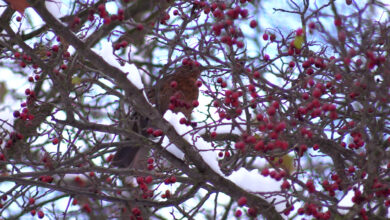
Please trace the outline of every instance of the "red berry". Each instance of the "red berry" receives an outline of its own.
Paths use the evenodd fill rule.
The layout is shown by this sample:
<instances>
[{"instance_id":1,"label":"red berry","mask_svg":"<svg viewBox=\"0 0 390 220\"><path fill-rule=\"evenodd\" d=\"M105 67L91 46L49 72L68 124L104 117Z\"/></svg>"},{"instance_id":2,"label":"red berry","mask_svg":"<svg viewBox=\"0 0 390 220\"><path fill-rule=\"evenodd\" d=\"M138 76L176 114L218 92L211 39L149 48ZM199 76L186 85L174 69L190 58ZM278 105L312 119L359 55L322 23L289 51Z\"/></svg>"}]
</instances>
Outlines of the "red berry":
<instances>
[{"instance_id":1,"label":"red berry","mask_svg":"<svg viewBox=\"0 0 390 220\"><path fill-rule=\"evenodd\" d=\"M106 26L107 25L111 23L111 18L107 16L108 17L104 17L103 22Z\"/></svg>"},{"instance_id":2,"label":"red berry","mask_svg":"<svg viewBox=\"0 0 390 220\"><path fill-rule=\"evenodd\" d=\"M336 18L334 21L335 26L339 27L340 25L341 27L342 22L340 18Z\"/></svg>"},{"instance_id":3,"label":"red berry","mask_svg":"<svg viewBox=\"0 0 390 220\"><path fill-rule=\"evenodd\" d=\"M313 94L312 92L313 97L318 98L322 96L322 92L321 89L315 88L314 87Z\"/></svg>"},{"instance_id":4,"label":"red berry","mask_svg":"<svg viewBox=\"0 0 390 220\"><path fill-rule=\"evenodd\" d=\"M243 196L244 197L240 197L238 200L238 204L239 206L243 206L247 204L247 198Z\"/></svg>"},{"instance_id":5,"label":"red berry","mask_svg":"<svg viewBox=\"0 0 390 220\"><path fill-rule=\"evenodd\" d=\"M194 100L193 102L192 100L192 106L195 107L199 106L199 101L198 100Z\"/></svg>"},{"instance_id":6,"label":"red berry","mask_svg":"<svg viewBox=\"0 0 390 220\"><path fill-rule=\"evenodd\" d=\"M176 81L172 81L170 84L171 87L173 88L177 88L177 82Z\"/></svg>"},{"instance_id":7,"label":"red berry","mask_svg":"<svg viewBox=\"0 0 390 220\"><path fill-rule=\"evenodd\" d=\"M255 20L251 20L250 25L251 28L256 28L257 26L257 21Z\"/></svg>"},{"instance_id":8,"label":"red berry","mask_svg":"<svg viewBox=\"0 0 390 220\"><path fill-rule=\"evenodd\" d=\"M136 28L138 31L142 31L144 28L145 27L141 24L137 24L136 27Z\"/></svg>"},{"instance_id":9,"label":"red berry","mask_svg":"<svg viewBox=\"0 0 390 220\"><path fill-rule=\"evenodd\" d=\"M286 180L285 179L281 186L282 189L289 189L291 187L290 183Z\"/></svg>"},{"instance_id":10,"label":"red berry","mask_svg":"<svg viewBox=\"0 0 390 220\"><path fill-rule=\"evenodd\" d=\"M170 183L176 183L176 181L177 181L175 176L170 177L170 181L169 179Z\"/></svg>"},{"instance_id":11,"label":"red berry","mask_svg":"<svg viewBox=\"0 0 390 220\"><path fill-rule=\"evenodd\" d=\"M53 45L52 47L52 51L57 52L58 52L59 48L59 46L57 45Z\"/></svg>"},{"instance_id":12,"label":"red berry","mask_svg":"<svg viewBox=\"0 0 390 220\"><path fill-rule=\"evenodd\" d=\"M264 168L261 173L261 175L266 176L268 176L270 174L270 170L269 172L268 168Z\"/></svg>"},{"instance_id":13,"label":"red berry","mask_svg":"<svg viewBox=\"0 0 390 220\"><path fill-rule=\"evenodd\" d=\"M245 45L244 44L242 41L239 41L236 43L237 47L241 49L242 47L243 49Z\"/></svg>"},{"instance_id":14,"label":"red berry","mask_svg":"<svg viewBox=\"0 0 390 220\"><path fill-rule=\"evenodd\" d=\"M298 36L302 36L303 32L303 29L302 28L298 28L296 31L296 35Z\"/></svg>"},{"instance_id":15,"label":"red berry","mask_svg":"<svg viewBox=\"0 0 390 220\"><path fill-rule=\"evenodd\" d=\"M158 137L158 136L162 136L163 132L162 130L158 129L153 131L153 136Z\"/></svg>"},{"instance_id":16,"label":"red berry","mask_svg":"<svg viewBox=\"0 0 390 220\"><path fill-rule=\"evenodd\" d=\"M247 18L248 14L248 10L246 9L244 9L240 11L240 14L242 18Z\"/></svg>"},{"instance_id":17,"label":"red berry","mask_svg":"<svg viewBox=\"0 0 390 220\"><path fill-rule=\"evenodd\" d=\"M240 142L236 142L235 147L236 149L240 150L244 150L245 148L245 143L242 141L238 141Z\"/></svg>"},{"instance_id":18,"label":"red berry","mask_svg":"<svg viewBox=\"0 0 390 220\"><path fill-rule=\"evenodd\" d=\"M141 212L139 208L133 208L132 211L133 215L137 216L141 215Z\"/></svg>"},{"instance_id":19,"label":"red berry","mask_svg":"<svg viewBox=\"0 0 390 220\"><path fill-rule=\"evenodd\" d=\"M138 177L136 178L137 184L141 185L144 181L144 178L142 177Z\"/></svg>"},{"instance_id":20,"label":"red berry","mask_svg":"<svg viewBox=\"0 0 390 220\"><path fill-rule=\"evenodd\" d=\"M80 24L80 18L78 17L74 17L73 21L73 25L77 25Z\"/></svg>"},{"instance_id":21,"label":"red berry","mask_svg":"<svg viewBox=\"0 0 390 220\"><path fill-rule=\"evenodd\" d=\"M22 61L19 63L20 67L25 68L26 67L26 63Z\"/></svg>"},{"instance_id":22,"label":"red berry","mask_svg":"<svg viewBox=\"0 0 390 220\"><path fill-rule=\"evenodd\" d=\"M44 212L42 211L38 211L38 218L42 219L44 216Z\"/></svg>"},{"instance_id":23,"label":"red berry","mask_svg":"<svg viewBox=\"0 0 390 220\"><path fill-rule=\"evenodd\" d=\"M149 164L153 164L154 163L154 159L152 158L148 158L147 163Z\"/></svg>"},{"instance_id":24,"label":"red berry","mask_svg":"<svg viewBox=\"0 0 390 220\"><path fill-rule=\"evenodd\" d=\"M275 107L272 106L267 109L267 113L270 117L271 116L275 115L276 111Z\"/></svg>"},{"instance_id":25,"label":"red berry","mask_svg":"<svg viewBox=\"0 0 390 220\"><path fill-rule=\"evenodd\" d=\"M147 176L145 179L145 183L148 184L150 184L152 182L153 178L152 176Z\"/></svg>"},{"instance_id":26,"label":"red berry","mask_svg":"<svg viewBox=\"0 0 390 220\"><path fill-rule=\"evenodd\" d=\"M84 204L82 207L83 211L85 211L87 213L91 213L92 211L92 210L89 204Z\"/></svg>"},{"instance_id":27,"label":"red berry","mask_svg":"<svg viewBox=\"0 0 390 220\"><path fill-rule=\"evenodd\" d=\"M313 181L314 180L309 180L306 182L306 186L309 192L310 193L316 192L315 191L315 187Z\"/></svg>"},{"instance_id":28,"label":"red berry","mask_svg":"<svg viewBox=\"0 0 390 220\"><path fill-rule=\"evenodd\" d=\"M78 202L77 199L73 199L72 204L73 205L77 205Z\"/></svg>"},{"instance_id":29,"label":"red berry","mask_svg":"<svg viewBox=\"0 0 390 220\"><path fill-rule=\"evenodd\" d=\"M104 4L100 4L99 6L98 4L98 10L101 12L106 10L105 7L105 5Z\"/></svg>"},{"instance_id":30,"label":"red berry","mask_svg":"<svg viewBox=\"0 0 390 220\"><path fill-rule=\"evenodd\" d=\"M154 130L153 128L147 128L147 133L149 134L153 134Z\"/></svg>"},{"instance_id":31,"label":"red berry","mask_svg":"<svg viewBox=\"0 0 390 220\"><path fill-rule=\"evenodd\" d=\"M185 119L184 117L180 119L179 122L181 124L186 124L187 122L186 117Z\"/></svg>"},{"instance_id":32,"label":"red berry","mask_svg":"<svg viewBox=\"0 0 390 220\"><path fill-rule=\"evenodd\" d=\"M266 41L270 38L269 37L267 33L264 33L262 37L264 38L262 39Z\"/></svg>"},{"instance_id":33,"label":"red berry","mask_svg":"<svg viewBox=\"0 0 390 220\"><path fill-rule=\"evenodd\" d=\"M14 110L13 115L15 118L19 118L20 116L20 112L19 111L15 111Z\"/></svg>"},{"instance_id":34,"label":"red berry","mask_svg":"<svg viewBox=\"0 0 390 220\"><path fill-rule=\"evenodd\" d=\"M14 56L16 57L14 58L20 58L21 54L19 52L15 52Z\"/></svg>"},{"instance_id":35,"label":"red berry","mask_svg":"<svg viewBox=\"0 0 390 220\"><path fill-rule=\"evenodd\" d=\"M35 203L35 199L31 197L30 199L29 197L29 204L32 205Z\"/></svg>"},{"instance_id":36,"label":"red berry","mask_svg":"<svg viewBox=\"0 0 390 220\"><path fill-rule=\"evenodd\" d=\"M256 208L252 208L252 207L248 209L248 215L252 217L256 217L257 216L257 212Z\"/></svg>"},{"instance_id":37,"label":"red berry","mask_svg":"<svg viewBox=\"0 0 390 220\"><path fill-rule=\"evenodd\" d=\"M276 40L276 35L275 34L271 34L270 37L270 41L273 42Z\"/></svg>"},{"instance_id":38,"label":"red berry","mask_svg":"<svg viewBox=\"0 0 390 220\"><path fill-rule=\"evenodd\" d=\"M124 40L120 42L120 46L124 48L127 47L128 43L126 40Z\"/></svg>"},{"instance_id":39,"label":"red berry","mask_svg":"<svg viewBox=\"0 0 390 220\"><path fill-rule=\"evenodd\" d=\"M256 117L258 121L262 121L264 118L263 114L259 113L259 115L258 113Z\"/></svg>"},{"instance_id":40,"label":"red berry","mask_svg":"<svg viewBox=\"0 0 390 220\"><path fill-rule=\"evenodd\" d=\"M264 150L264 142L261 140L259 140L254 147L255 150L258 151Z\"/></svg>"},{"instance_id":41,"label":"red berry","mask_svg":"<svg viewBox=\"0 0 390 220\"><path fill-rule=\"evenodd\" d=\"M119 18L118 15L115 14L110 17L111 19L111 21L119 20L117 19Z\"/></svg>"},{"instance_id":42,"label":"red berry","mask_svg":"<svg viewBox=\"0 0 390 220\"><path fill-rule=\"evenodd\" d=\"M110 154L106 159L107 162L109 162L113 159L114 155L112 154Z\"/></svg>"},{"instance_id":43,"label":"red berry","mask_svg":"<svg viewBox=\"0 0 390 220\"><path fill-rule=\"evenodd\" d=\"M225 10L226 8L226 4L222 2L220 4L219 2L218 8L222 10Z\"/></svg>"}]
</instances>

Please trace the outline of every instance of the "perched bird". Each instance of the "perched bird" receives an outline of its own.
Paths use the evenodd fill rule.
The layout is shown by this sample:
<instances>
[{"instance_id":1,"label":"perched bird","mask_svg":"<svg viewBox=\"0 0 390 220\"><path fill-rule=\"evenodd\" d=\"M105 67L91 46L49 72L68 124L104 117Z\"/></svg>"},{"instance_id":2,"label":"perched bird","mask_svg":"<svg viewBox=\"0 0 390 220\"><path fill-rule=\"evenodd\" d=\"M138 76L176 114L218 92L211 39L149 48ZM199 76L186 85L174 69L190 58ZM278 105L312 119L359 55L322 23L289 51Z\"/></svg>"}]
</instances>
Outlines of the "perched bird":
<instances>
[{"instance_id":1,"label":"perched bird","mask_svg":"<svg viewBox=\"0 0 390 220\"><path fill-rule=\"evenodd\" d=\"M156 105L156 107L162 116L169 108L174 112L182 112L189 121L192 112L195 106L193 102L198 100L199 90L197 83L201 73L205 68L196 63L191 63L191 65L184 65L176 69L173 74L166 76L159 80L157 82L152 88L147 91L147 95L150 102ZM141 146L127 146L119 149L114 156L112 164L115 166L123 168L131 168L140 169L146 167L146 163L143 163L148 155L148 148ZM132 116L136 122L132 127L133 131L140 133L146 136L147 134L145 131L148 123L148 119L136 113Z\"/></svg>"}]
</instances>

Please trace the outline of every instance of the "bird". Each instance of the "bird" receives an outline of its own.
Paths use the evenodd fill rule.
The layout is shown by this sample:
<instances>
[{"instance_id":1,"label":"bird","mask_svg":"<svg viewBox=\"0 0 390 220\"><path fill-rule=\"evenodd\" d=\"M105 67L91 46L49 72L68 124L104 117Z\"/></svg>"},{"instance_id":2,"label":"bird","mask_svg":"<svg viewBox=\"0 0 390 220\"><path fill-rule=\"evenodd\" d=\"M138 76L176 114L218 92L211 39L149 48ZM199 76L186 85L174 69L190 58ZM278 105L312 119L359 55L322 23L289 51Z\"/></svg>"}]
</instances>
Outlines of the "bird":
<instances>
[{"instance_id":1,"label":"bird","mask_svg":"<svg viewBox=\"0 0 390 220\"><path fill-rule=\"evenodd\" d=\"M193 102L198 100L199 92L199 86L197 82L201 74L206 69L197 62L191 61L177 68L174 73L166 76L158 80L155 85L146 91L147 96L150 102L154 105L162 116L169 109L176 113L181 112L189 120L191 119L191 115L194 108ZM149 153L149 148L142 146L127 146L118 149L113 158L112 165L121 168L125 168L144 169L146 166L146 159ZM138 113L134 113L132 117L135 122L131 129L134 131L148 137L146 130L148 124L148 119Z\"/></svg>"}]
</instances>

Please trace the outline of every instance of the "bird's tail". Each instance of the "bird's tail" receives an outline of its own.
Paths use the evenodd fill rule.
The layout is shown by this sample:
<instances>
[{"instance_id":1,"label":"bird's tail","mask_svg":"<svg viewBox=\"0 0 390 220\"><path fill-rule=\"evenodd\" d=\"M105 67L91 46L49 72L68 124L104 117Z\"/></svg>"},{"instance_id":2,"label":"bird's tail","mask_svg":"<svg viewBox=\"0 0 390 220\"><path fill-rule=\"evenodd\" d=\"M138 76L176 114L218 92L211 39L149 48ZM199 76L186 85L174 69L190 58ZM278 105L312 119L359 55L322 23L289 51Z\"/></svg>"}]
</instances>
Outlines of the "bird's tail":
<instances>
[{"instance_id":1,"label":"bird's tail","mask_svg":"<svg viewBox=\"0 0 390 220\"><path fill-rule=\"evenodd\" d=\"M129 167L138 169L146 166L146 162L145 164L142 163L146 158L149 152L147 146L142 146L132 145L130 146L120 147L117 151L112 161L112 165L117 167L124 168L129 168ZM136 112L131 114L128 120L125 121L127 125L123 128L128 128L133 130L133 131L143 135L147 136L146 130L148 123L149 119L143 116Z\"/></svg>"}]
</instances>

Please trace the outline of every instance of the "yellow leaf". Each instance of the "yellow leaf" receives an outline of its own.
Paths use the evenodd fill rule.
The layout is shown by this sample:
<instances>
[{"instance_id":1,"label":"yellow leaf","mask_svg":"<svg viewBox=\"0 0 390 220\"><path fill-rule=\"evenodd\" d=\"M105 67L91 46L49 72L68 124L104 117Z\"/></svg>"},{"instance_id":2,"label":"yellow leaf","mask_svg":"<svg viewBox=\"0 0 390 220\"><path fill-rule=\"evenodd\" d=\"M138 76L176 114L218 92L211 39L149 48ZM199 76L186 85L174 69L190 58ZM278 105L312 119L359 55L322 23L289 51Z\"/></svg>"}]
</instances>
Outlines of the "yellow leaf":
<instances>
[{"instance_id":1,"label":"yellow leaf","mask_svg":"<svg viewBox=\"0 0 390 220\"><path fill-rule=\"evenodd\" d=\"M1 104L4 100L4 98L7 93L8 92L7 87L5 83L6 82L0 82L0 102Z\"/></svg>"},{"instance_id":2,"label":"yellow leaf","mask_svg":"<svg viewBox=\"0 0 390 220\"><path fill-rule=\"evenodd\" d=\"M296 36L294 40L294 44L295 48L300 49L302 48L304 40L304 36L302 35L300 36Z\"/></svg>"},{"instance_id":3,"label":"yellow leaf","mask_svg":"<svg viewBox=\"0 0 390 220\"><path fill-rule=\"evenodd\" d=\"M77 85L79 85L81 82L81 78L79 77L73 77L72 80L72 84Z\"/></svg>"},{"instance_id":4,"label":"yellow leaf","mask_svg":"<svg viewBox=\"0 0 390 220\"><path fill-rule=\"evenodd\" d=\"M273 161L274 163L275 161L275 163L279 161L279 159L281 159L283 160L281 164L279 165L283 168L286 169L291 173L295 170L294 163L294 157L290 155L287 154L281 157L275 157Z\"/></svg>"}]
</instances>

